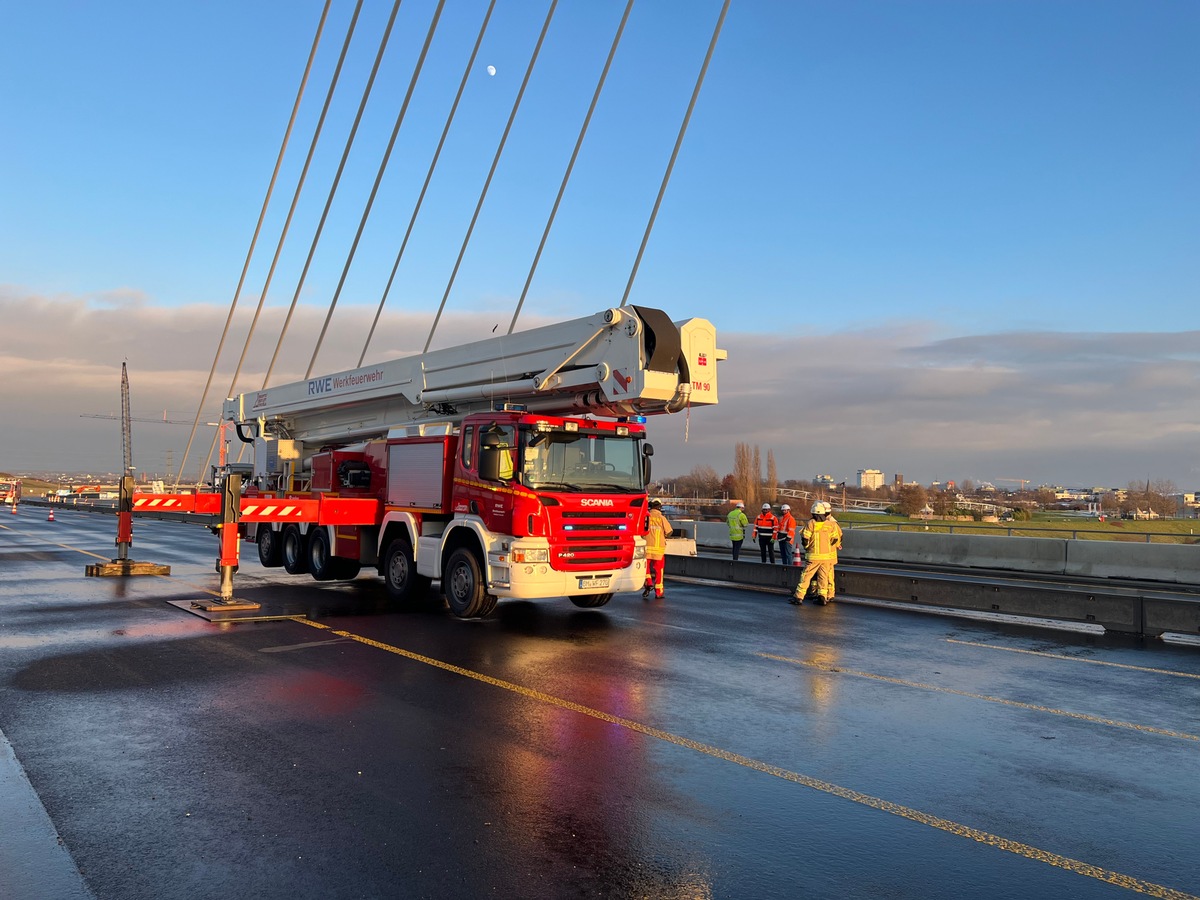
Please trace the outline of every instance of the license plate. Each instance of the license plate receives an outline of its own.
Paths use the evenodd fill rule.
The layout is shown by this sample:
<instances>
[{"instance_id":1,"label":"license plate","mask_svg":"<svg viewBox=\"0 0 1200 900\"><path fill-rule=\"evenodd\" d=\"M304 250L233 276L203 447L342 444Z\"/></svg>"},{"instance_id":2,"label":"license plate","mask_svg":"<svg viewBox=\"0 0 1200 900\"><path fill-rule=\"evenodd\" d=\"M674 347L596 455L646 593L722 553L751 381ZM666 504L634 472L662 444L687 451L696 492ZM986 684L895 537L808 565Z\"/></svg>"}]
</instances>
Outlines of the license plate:
<instances>
[{"instance_id":1,"label":"license plate","mask_svg":"<svg viewBox=\"0 0 1200 900\"><path fill-rule=\"evenodd\" d=\"M579 578L579 589L600 588L604 588L608 586L611 577L607 577Z\"/></svg>"}]
</instances>

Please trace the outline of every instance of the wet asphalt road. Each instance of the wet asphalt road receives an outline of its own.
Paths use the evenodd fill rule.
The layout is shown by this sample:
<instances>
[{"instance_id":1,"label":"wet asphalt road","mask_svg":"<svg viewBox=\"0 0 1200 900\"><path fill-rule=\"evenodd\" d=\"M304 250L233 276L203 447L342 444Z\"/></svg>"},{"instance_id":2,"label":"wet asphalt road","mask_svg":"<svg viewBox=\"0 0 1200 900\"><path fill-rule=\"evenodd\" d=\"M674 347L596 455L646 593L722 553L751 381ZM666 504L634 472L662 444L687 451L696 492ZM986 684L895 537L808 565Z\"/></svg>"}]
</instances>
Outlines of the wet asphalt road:
<instances>
[{"instance_id":1,"label":"wet asphalt road","mask_svg":"<svg viewBox=\"0 0 1200 900\"><path fill-rule=\"evenodd\" d=\"M196 526L138 521L132 558L173 566L170 578L84 579L83 565L112 557L115 519L65 510L50 524L41 509L27 506L0 525L0 898L35 898L684 897L1085 898L1200 895L1200 650L903 612L852 603L796 609L768 594L670 581L664 603L622 595L600 611L578 610L567 602L503 603L490 621L460 622L444 611L390 612L379 580L366 573L350 585L319 584L258 566L252 544L236 581L238 597L258 599L266 611L314 618L216 625L169 604L216 591L215 538Z\"/></svg>"}]
</instances>

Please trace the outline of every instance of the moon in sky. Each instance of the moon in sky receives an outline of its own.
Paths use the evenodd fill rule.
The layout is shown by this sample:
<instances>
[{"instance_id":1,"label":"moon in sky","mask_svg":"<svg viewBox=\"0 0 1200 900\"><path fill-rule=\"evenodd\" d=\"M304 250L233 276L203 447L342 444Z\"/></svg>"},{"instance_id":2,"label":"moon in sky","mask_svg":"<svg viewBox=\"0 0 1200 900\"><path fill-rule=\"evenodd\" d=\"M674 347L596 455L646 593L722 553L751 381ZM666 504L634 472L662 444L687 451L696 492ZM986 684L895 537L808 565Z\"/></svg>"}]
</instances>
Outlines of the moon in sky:
<instances>
[{"instance_id":1,"label":"moon in sky","mask_svg":"<svg viewBox=\"0 0 1200 900\"><path fill-rule=\"evenodd\" d=\"M490 77L496 75L496 68L492 65L488 65L486 70Z\"/></svg>"}]
</instances>

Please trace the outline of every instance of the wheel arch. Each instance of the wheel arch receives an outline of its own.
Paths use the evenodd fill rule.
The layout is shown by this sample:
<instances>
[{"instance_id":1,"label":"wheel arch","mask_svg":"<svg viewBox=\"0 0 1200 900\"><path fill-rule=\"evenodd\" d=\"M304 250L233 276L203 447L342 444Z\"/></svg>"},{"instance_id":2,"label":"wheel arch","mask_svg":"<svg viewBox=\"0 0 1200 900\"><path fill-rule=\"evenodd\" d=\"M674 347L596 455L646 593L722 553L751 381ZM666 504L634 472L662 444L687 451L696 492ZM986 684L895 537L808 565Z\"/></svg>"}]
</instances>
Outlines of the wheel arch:
<instances>
[{"instance_id":1,"label":"wheel arch","mask_svg":"<svg viewBox=\"0 0 1200 900\"><path fill-rule=\"evenodd\" d=\"M482 529L479 523L467 520L454 525L448 529L443 538L440 556L440 569L444 571L450 555L457 549L464 548L471 550L476 556L479 562L486 583L487 577L487 555L486 548L489 543L482 534Z\"/></svg>"},{"instance_id":2,"label":"wheel arch","mask_svg":"<svg viewBox=\"0 0 1200 900\"><path fill-rule=\"evenodd\" d=\"M405 512L395 512L386 514L379 528L376 543L376 554L378 562L378 566L382 566L387 549L393 540L403 537L407 538L415 558L418 547L419 522L414 514Z\"/></svg>"}]
</instances>

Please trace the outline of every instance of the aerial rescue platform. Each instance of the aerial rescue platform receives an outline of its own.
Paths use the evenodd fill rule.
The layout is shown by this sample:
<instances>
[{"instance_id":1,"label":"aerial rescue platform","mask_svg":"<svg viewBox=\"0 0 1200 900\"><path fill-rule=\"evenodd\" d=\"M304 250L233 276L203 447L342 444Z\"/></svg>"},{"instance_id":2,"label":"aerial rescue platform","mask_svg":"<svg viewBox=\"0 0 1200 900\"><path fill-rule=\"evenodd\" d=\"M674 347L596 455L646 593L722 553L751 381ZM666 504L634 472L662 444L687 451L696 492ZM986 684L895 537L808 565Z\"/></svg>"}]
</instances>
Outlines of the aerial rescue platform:
<instances>
[{"instance_id":1,"label":"aerial rescue platform","mask_svg":"<svg viewBox=\"0 0 1200 900\"><path fill-rule=\"evenodd\" d=\"M715 328L704 318L674 322L661 310L630 306L574 320L235 396L226 401L222 416L254 450L251 464L227 464L217 471L218 493L133 496L133 511L168 510L219 516L221 604L230 604L241 536L255 542L262 565L327 581L355 578L363 566L375 566L397 601L413 600L439 578L449 607L459 617L487 616L501 598L532 599L567 596L579 607L602 607L616 592L640 590L644 583L646 494L653 448L646 440L645 417L717 403L717 363L727 355L716 347Z\"/></svg>"}]
</instances>

